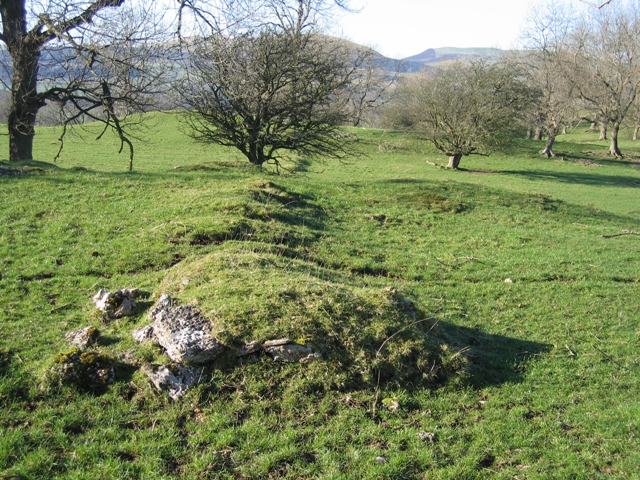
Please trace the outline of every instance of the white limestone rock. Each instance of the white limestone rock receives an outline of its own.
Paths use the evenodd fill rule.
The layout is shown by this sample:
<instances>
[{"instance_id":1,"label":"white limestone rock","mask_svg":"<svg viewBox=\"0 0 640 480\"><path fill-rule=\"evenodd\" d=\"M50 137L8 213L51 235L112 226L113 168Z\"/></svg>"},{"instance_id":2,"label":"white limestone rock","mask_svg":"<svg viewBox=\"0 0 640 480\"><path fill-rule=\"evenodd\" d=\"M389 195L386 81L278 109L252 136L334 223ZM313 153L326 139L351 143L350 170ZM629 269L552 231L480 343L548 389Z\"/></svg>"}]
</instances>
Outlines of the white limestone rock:
<instances>
[{"instance_id":1,"label":"white limestone rock","mask_svg":"<svg viewBox=\"0 0 640 480\"><path fill-rule=\"evenodd\" d=\"M163 296L156 307L152 310L151 315L154 320L152 324L155 337L160 345L165 348L167 354L175 363L192 363L202 365L212 362L224 350L224 345L213 336L211 320L205 318L197 308L187 305L174 307L170 297Z\"/></svg>"},{"instance_id":2,"label":"white limestone rock","mask_svg":"<svg viewBox=\"0 0 640 480\"><path fill-rule=\"evenodd\" d=\"M173 400L178 400L186 394L188 390L199 383L201 376L201 372L193 367L176 364L171 366L146 364L142 368L143 372L147 375L154 386L160 391L166 392Z\"/></svg>"}]
</instances>

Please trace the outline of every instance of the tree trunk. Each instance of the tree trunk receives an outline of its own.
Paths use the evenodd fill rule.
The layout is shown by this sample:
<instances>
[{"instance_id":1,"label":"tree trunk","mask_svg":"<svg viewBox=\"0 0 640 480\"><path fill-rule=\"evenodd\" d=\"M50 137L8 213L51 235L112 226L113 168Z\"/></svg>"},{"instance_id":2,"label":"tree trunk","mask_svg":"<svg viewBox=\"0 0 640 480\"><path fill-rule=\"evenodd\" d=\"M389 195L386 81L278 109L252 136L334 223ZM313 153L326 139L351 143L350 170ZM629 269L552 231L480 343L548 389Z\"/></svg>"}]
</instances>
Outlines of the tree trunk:
<instances>
[{"instance_id":1,"label":"tree trunk","mask_svg":"<svg viewBox=\"0 0 640 480\"><path fill-rule=\"evenodd\" d=\"M541 140L543 135L543 128L539 126L538 126L535 133L534 140Z\"/></svg>"},{"instance_id":2,"label":"tree trunk","mask_svg":"<svg viewBox=\"0 0 640 480\"><path fill-rule=\"evenodd\" d=\"M531 140L533 137L533 129L531 128L527 128L526 138L527 140Z\"/></svg>"},{"instance_id":3,"label":"tree trunk","mask_svg":"<svg viewBox=\"0 0 640 480\"><path fill-rule=\"evenodd\" d=\"M7 120L8 126L10 153L10 161L24 161L33 159L33 141L35 134L35 124L37 112L43 104L37 93L37 83L38 67L40 59L40 45L29 38L26 32L26 17L25 2L2 2L1 7L2 14L4 39L11 57L13 70L11 92L11 104Z\"/></svg>"},{"instance_id":4,"label":"tree trunk","mask_svg":"<svg viewBox=\"0 0 640 480\"><path fill-rule=\"evenodd\" d=\"M622 158L623 156L618 146L618 142L619 124L613 124L611 129L611 133L610 154L618 158Z\"/></svg>"},{"instance_id":5,"label":"tree trunk","mask_svg":"<svg viewBox=\"0 0 640 480\"><path fill-rule=\"evenodd\" d=\"M589 131L593 132L597 131L597 122L595 121L591 122L591 123Z\"/></svg>"},{"instance_id":6,"label":"tree trunk","mask_svg":"<svg viewBox=\"0 0 640 480\"><path fill-rule=\"evenodd\" d=\"M457 170L459 166L462 156L462 154L454 154L449 157L449 160L448 167Z\"/></svg>"},{"instance_id":7,"label":"tree trunk","mask_svg":"<svg viewBox=\"0 0 640 480\"><path fill-rule=\"evenodd\" d=\"M600 133L599 140L607 140L607 123L601 122L600 125Z\"/></svg>"},{"instance_id":8,"label":"tree trunk","mask_svg":"<svg viewBox=\"0 0 640 480\"><path fill-rule=\"evenodd\" d=\"M639 140L638 139L638 135L640 130L640 125L638 124L636 124L634 128L633 139L635 141Z\"/></svg>"},{"instance_id":9,"label":"tree trunk","mask_svg":"<svg viewBox=\"0 0 640 480\"><path fill-rule=\"evenodd\" d=\"M33 142L35 134L35 128L36 116L41 106L41 101L38 97L36 89L39 52L37 51L27 55L24 52L13 58L13 73L11 106L8 116L8 121L10 156L10 161L25 161L33 159Z\"/></svg>"},{"instance_id":10,"label":"tree trunk","mask_svg":"<svg viewBox=\"0 0 640 480\"><path fill-rule=\"evenodd\" d=\"M262 167L263 164L268 160L264 153L264 148L256 143L250 143L248 151L245 155L246 155L250 162L254 165Z\"/></svg>"},{"instance_id":11,"label":"tree trunk","mask_svg":"<svg viewBox=\"0 0 640 480\"><path fill-rule=\"evenodd\" d=\"M547 136L546 144L544 149L538 152L543 155L547 158L555 157L555 153L553 151L553 145L555 141L556 135L556 130L549 130Z\"/></svg>"}]
</instances>

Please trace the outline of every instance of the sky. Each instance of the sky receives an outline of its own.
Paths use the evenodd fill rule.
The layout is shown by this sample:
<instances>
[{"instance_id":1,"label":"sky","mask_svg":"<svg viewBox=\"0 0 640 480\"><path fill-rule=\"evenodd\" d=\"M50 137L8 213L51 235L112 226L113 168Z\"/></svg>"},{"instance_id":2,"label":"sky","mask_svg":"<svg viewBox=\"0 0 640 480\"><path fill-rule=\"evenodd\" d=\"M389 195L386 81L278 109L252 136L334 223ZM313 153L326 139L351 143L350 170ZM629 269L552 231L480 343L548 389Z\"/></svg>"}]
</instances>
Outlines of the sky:
<instances>
[{"instance_id":1,"label":"sky","mask_svg":"<svg viewBox=\"0 0 640 480\"><path fill-rule=\"evenodd\" d=\"M350 5L361 11L353 14L339 14L334 30L348 39L374 48L384 55L394 58L403 58L420 53L429 48L450 47L496 47L506 49L514 46L531 5L537 0L351 0ZM564 1L578 2L578 0L557 0Z\"/></svg>"}]
</instances>

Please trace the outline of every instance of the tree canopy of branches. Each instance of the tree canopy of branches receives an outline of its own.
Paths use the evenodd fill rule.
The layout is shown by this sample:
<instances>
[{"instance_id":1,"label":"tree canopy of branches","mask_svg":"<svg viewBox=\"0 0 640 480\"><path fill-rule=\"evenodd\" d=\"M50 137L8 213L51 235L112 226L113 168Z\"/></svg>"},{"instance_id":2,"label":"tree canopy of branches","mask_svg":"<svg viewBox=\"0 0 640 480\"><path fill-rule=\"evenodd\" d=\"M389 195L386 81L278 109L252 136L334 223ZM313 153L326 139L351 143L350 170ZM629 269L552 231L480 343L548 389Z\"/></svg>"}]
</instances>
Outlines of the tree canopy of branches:
<instances>
[{"instance_id":1,"label":"tree canopy of branches","mask_svg":"<svg viewBox=\"0 0 640 480\"><path fill-rule=\"evenodd\" d=\"M57 103L63 116L62 124L66 125L88 119L105 123L103 133L110 129L114 131L120 140L121 150L127 145L130 153L130 169L134 153L127 121L128 114L149 110L160 79L166 72L166 66L160 67L160 60L164 53L157 49L158 20L143 8L125 6L125 0L63 1L49 2L2 0L0 6L2 25L0 39L5 45L10 57L10 64L3 65L11 95L8 123L10 151L10 161L32 160L36 117L40 109L48 103Z\"/></svg>"},{"instance_id":2,"label":"tree canopy of branches","mask_svg":"<svg viewBox=\"0 0 640 480\"><path fill-rule=\"evenodd\" d=\"M104 129L100 136L110 129L119 137L121 150L128 147L132 169L134 129L131 114L151 110L159 93L165 92L166 82L171 72L173 53L167 51L169 34L176 34L179 39L253 23L292 24L301 30L316 23L334 7L346 9L348 0L169 0L149 2L129 0L0 0L2 23L0 39L9 55L2 55L1 76L10 95L8 118L10 161L32 160L36 118L45 105L58 104L64 128L61 143L68 125L88 121L103 121Z\"/></svg>"},{"instance_id":3,"label":"tree canopy of branches","mask_svg":"<svg viewBox=\"0 0 640 480\"><path fill-rule=\"evenodd\" d=\"M570 14L564 6L553 3L549 3L540 10L535 10L523 35L524 50L519 54L518 61L524 66L533 87L537 93L533 107L533 121L538 129L545 132L547 138L545 148L539 152L548 158L555 156L553 149L554 142L561 128L570 123L578 116L579 104L575 87L562 69L563 63L572 57L567 44L571 30L572 23Z\"/></svg>"},{"instance_id":4,"label":"tree canopy of branches","mask_svg":"<svg viewBox=\"0 0 640 480\"><path fill-rule=\"evenodd\" d=\"M449 167L457 170L462 156L475 155L487 155L509 140L520 125L519 116L531 100L530 89L520 75L516 67L508 63L498 63L490 64L483 61L470 61L451 64L445 67L403 78L399 85L395 101L388 111L389 120L393 125L418 131L440 151L449 156Z\"/></svg>"},{"instance_id":5,"label":"tree canopy of branches","mask_svg":"<svg viewBox=\"0 0 640 480\"><path fill-rule=\"evenodd\" d=\"M629 5L615 4L616 8L598 11L594 15L584 18L576 27L569 40L570 56L564 59L564 71L573 84L581 100L585 103L585 107L594 112L600 121L611 126L610 150L611 156L622 157L618 142L619 131L625 120L633 110L640 92L640 18L639 5L632 1Z\"/></svg>"},{"instance_id":6,"label":"tree canopy of branches","mask_svg":"<svg viewBox=\"0 0 640 480\"><path fill-rule=\"evenodd\" d=\"M280 158L287 152L295 152L304 156L340 157L346 154L349 139L339 128L344 119L344 109L333 101L336 94L348 85L354 70L349 52L341 42L317 34L301 32L283 33L271 28L256 33L233 37L213 36L191 50L188 79L179 86L188 109L186 116L191 136L197 140L235 147L253 164L261 166L267 162L281 166Z\"/></svg>"},{"instance_id":7,"label":"tree canopy of branches","mask_svg":"<svg viewBox=\"0 0 640 480\"><path fill-rule=\"evenodd\" d=\"M634 118L640 94L640 5L637 0L620 1L612 3L607 9L587 9L580 15L550 0L541 11L534 11L529 21L529 27L525 32L525 53L524 60L532 80L539 90L536 121L547 132L547 143L541 153L547 156L554 156L552 147L560 126L570 122L572 117L590 121L593 131L600 122L600 140L607 140L607 129L610 129L610 154L617 157L623 156L618 144L619 131L624 126L626 118Z\"/></svg>"}]
</instances>

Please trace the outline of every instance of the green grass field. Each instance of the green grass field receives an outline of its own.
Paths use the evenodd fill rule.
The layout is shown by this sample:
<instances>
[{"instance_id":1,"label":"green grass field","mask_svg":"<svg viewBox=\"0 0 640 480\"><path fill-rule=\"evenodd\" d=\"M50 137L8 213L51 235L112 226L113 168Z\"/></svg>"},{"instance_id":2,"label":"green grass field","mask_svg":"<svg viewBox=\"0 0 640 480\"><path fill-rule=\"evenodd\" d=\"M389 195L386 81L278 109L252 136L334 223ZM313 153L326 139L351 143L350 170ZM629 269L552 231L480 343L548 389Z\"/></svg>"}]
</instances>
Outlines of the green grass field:
<instances>
[{"instance_id":1,"label":"green grass field","mask_svg":"<svg viewBox=\"0 0 640 480\"><path fill-rule=\"evenodd\" d=\"M607 144L588 132L559 137L556 160L538 157L540 142L517 140L509 151L486 158L464 158L458 173L426 164L447 162L426 144L397 131L357 130L361 155L348 162L310 163L294 175L278 176L252 168L233 150L194 144L181 133L175 115L154 115L152 126L137 147L133 173L111 138L93 142L91 130L68 140L62 158L54 165L57 130L40 129L35 147L39 161L26 165L27 175L0 175L0 478L248 478L410 479L415 478L637 478L640 461L640 236L628 233L640 231L640 144L623 140L624 161L606 157ZM148 322L148 310L159 293L170 293L216 320L226 341L309 337L324 349L324 361L309 365L275 365L263 356L256 362L223 362L207 373L205 381L176 403L154 389L141 371L123 360L116 364L116 381L101 395L46 382L55 354L68 349L65 332L93 324L104 334L96 350L116 358L134 348L137 361L161 361L159 348L136 346L130 332ZM402 360L413 339L398 334L404 318L388 313L388 286L416 305L419 319L437 318L435 330L421 329L415 335L436 336L451 358L465 359L465 372L431 384L400 375L380 382L380 362ZM90 297L100 289L132 288L143 290L140 315L105 323L93 309ZM375 362L358 383L352 380L359 356ZM343 362L328 339L338 332L347 348ZM7 152L6 137L2 137L0 152Z\"/></svg>"}]
</instances>

